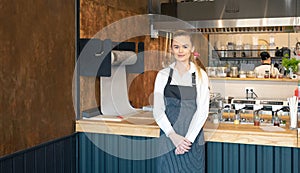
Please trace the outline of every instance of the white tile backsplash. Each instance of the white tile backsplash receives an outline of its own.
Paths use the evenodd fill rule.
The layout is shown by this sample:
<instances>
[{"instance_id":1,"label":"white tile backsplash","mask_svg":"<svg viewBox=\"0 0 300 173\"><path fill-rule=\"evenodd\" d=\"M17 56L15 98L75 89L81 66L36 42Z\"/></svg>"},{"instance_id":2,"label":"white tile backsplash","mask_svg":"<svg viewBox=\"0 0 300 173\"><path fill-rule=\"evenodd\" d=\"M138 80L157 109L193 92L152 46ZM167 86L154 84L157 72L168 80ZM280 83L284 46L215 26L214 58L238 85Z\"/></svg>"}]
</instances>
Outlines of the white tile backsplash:
<instances>
[{"instance_id":1,"label":"white tile backsplash","mask_svg":"<svg viewBox=\"0 0 300 173\"><path fill-rule=\"evenodd\" d=\"M258 98L266 98L271 99L269 98L279 99L286 98L290 97L294 95L294 91L297 87L297 79L293 82L270 81L262 80L263 81L255 80L234 80L216 79L212 79L210 80L210 84L211 92L213 92L220 93L223 97L228 96L232 96L236 98L245 98L246 96L245 92L245 88L248 87L254 88L254 92L258 95Z\"/></svg>"}]
</instances>

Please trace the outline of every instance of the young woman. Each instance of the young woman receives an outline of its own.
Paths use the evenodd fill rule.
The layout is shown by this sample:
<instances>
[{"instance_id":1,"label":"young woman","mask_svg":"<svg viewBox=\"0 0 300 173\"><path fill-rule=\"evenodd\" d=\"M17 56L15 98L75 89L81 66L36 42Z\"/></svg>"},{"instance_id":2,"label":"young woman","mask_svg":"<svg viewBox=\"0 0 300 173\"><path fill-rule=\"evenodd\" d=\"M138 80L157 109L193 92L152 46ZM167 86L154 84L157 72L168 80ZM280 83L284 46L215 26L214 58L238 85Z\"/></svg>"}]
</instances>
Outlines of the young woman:
<instances>
[{"instance_id":1,"label":"young woman","mask_svg":"<svg viewBox=\"0 0 300 173\"><path fill-rule=\"evenodd\" d=\"M154 97L154 108L153 112L155 120L161 129L161 134L159 146L159 152L163 155L158 158L158 172L170 173L183 172L191 173L195 172L199 173L205 171L205 152L203 126L208 116L209 102L209 93L208 78L206 72L200 66L193 55L194 49L190 33L183 31L178 31L173 34L171 49L172 54L175 58L175 62L168 67L159 71L155 80Z\"/></svg>"}]
</instances>

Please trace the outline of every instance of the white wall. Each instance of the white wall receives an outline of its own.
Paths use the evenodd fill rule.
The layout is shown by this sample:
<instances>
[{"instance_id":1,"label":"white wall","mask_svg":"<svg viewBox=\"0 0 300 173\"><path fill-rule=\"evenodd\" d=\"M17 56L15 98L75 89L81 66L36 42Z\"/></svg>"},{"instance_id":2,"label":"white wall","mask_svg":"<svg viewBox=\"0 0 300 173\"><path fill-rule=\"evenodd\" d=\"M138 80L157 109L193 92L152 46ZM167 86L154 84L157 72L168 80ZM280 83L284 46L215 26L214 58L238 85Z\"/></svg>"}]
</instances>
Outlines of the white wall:
<instances>
[{"instance_id":1,"label":"white wall","mask_svg":"<svg viewBox=\"0 0 300 173\"><path fill-rule=\"evenodd\" d=\"M266 98L270 99L274 98L279 99L285 99L289 97L293 96L295 90L297 86L297 80L289 82L283 81L278 81L256 80L235 80L215 79L211 78L210 80L211 86L211 92L215 92L220 93L223 97L228 96L232 96L236 98L245 98L246 94L245 93L245 87L250 87L254 88L254 92L258 95L258 98Z\"/></svg>"}]
</instances>

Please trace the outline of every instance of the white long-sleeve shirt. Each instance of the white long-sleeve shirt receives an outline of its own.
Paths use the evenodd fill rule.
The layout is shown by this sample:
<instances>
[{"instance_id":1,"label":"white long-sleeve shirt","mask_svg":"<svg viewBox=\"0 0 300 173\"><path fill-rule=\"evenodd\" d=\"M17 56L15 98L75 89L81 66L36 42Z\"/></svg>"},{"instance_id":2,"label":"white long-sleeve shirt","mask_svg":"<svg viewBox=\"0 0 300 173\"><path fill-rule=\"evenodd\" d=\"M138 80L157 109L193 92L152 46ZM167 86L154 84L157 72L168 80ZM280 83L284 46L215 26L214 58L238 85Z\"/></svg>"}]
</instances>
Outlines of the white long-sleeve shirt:
<instances>
[{"instance_id":1,"label":"white long-sleeve shirt","mask_svg":"<svg viewBox=\"0 0 300 173\"><path fill-rule=\"evenodd\" d=\"M164 132L168 137L171 132L175 132L170 122L165 113L164 90L168 80L170 68L174 68L171 84L173 85L192 86L192 79L191 74L196 72L196 86L197 96L196 100L197 106L196 112L194 114L187 133L185 136L190 142L194 142L195 139L199 133L205 122L207 118L209 109L209 99L210 93L209 95L208 77L205 71L201 69L201 78L199 79L195 64L191 62L190 65L190 69L187 73L182 76L179 75L177 70L174 69L175 63L171 64L168 68L163 69L158 72L155 82L154 91L154 105L153 114L156 121L159 126Z\"/></svg>"},{"instance_id":2,"label":"white long-sleeve shirt","mask_svg":"<svg viewBox=\"0 0 300 173\"><path fill-rule=\"evenodd\" d=\"M270 71L268 72L271 73L271 65L267 64L262 64L264 65L257 66L254 70L255 74L264 75L266 70ZM277 76L279 74L279 70L278 69L274 67L273 70L274 68L274 72Z\"/></svg>"}]
</instances>

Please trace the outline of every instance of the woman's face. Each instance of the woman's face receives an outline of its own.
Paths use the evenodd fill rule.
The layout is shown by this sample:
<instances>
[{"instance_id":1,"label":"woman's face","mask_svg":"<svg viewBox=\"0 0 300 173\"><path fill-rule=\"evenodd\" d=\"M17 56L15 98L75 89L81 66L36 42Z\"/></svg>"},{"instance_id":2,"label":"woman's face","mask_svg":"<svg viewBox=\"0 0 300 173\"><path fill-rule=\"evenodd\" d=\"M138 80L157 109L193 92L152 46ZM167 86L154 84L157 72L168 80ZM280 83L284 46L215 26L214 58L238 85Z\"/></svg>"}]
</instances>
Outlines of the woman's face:
<instances>
[{"instance_id":1,"label":"woman's face","mask_svg":"<svg viewBox=\"0 0 300 173\"><path fill-rule=\"evenodd\" d=\"M190 59L191 54L194 50L194 47L193 47L189 36L177 36L173 38L173 42L172 44L171 51L173 54L176 60L176 61L185 62L189 62L189 57Z\"/></svg>"}]
</instances>

